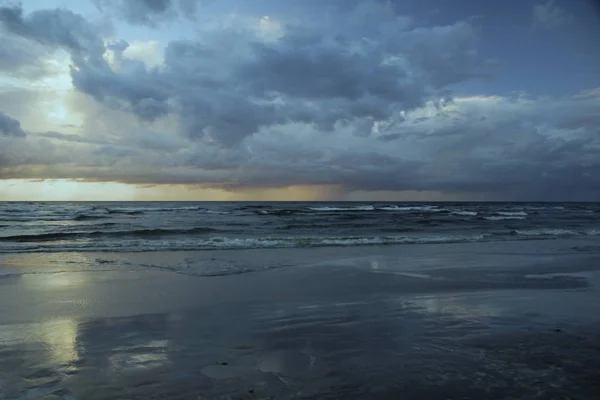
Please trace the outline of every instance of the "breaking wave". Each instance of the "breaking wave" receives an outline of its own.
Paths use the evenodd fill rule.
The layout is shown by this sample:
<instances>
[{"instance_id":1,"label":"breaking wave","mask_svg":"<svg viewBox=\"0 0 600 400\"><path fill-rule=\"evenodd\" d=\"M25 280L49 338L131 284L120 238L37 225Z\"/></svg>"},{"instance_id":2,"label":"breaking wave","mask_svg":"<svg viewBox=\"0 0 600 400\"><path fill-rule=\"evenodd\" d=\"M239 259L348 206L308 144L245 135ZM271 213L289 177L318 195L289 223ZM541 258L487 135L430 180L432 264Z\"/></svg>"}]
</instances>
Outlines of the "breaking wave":
<instances>
[{"instance_id":1,"label":"breaking wave","mask_svg":"<svg viewBox=\"0 0 600 400\"><path fill-rule=\"evenodd\" d=\"M517 230L512 231L512 235L513 234L524 236L549 236L553 237L576 236L595 236L600 234L600 230L577 231L573 230L565 229L547 229L541 228L543 229Z\"/></svg>"},{"instance_id":2,"label":"breaking wave","mask_svg":"<svg viewBox=\"0 0 600 400\"><path fill-rule=\"evenodd\" d=\"M488 217L482 217L486 220L493 221L514 220L524 220L527 218L523 216L486 216Z\"/></svg>"},{"instance_id":3,"label":"breaking wave","mask_svg":"<svg viewBox=\"0 0 600 400\"><path fill-rule=\"evenodd\" d=\"M280 209L270 210L262 209L258 209L254 211L256 214L263 215L272 215L276 216L293 215L298 213L299 211L298 210L290 209Z\"/></svg>"},{"instance_id":4,"label":"breaking wave","mask_svg":"<svg viewBox=\"0 0 600 400\"><path fill-rule=\"evenodd\" d=\"M321 207L309 207L309 210L319 212L342 212L365 211L375 211L375 207L371 205L364 205L366 206L343 207L331 207L327 206Z\"/></svg>"},{"instance_id":5,"label":"breaking wave","mask_svg":"<svg viewBox=\"0 0 600 400\"><path fill-rule=\"evenodd\" d=\"M452 211L451 213L452 215L465 216L477 216L478 214L478 212L472 211L467 211L460 210L456 211Z\"/></svg>"},{"instance_id":6,"label":"breaking wave","mask_svg":"<svg viewBox=\"0 0 600 400\"><path fill-rule=\"evenodd\" d=\"M515 217L517 216L524 217L528 215L528 213L523 211L498 211L494 214L501 216Z\"/></svg>"},{"instance_id":7,"label":"breaking wave","mask_svg":"<svg viewBox=\"0 0 600 400\"><path fill-rule=\"evenodd\" d=\"M15 237L2 238L0 241L19 242L27 242L27 244L4 245L0 247L0 253L13 252L133 252L213 250L258 249L293 248L369 246L378 245L415 245L525 240L540 239L544 240L575 236L600 236L600 229L582 231L554 229L516 230L497 233L486 233L466 235L408 236L383 236L361 237L357 236L339 237L258 237L254 238L212 237L202 239L191 237L178 238L174 240L150 240L147 236L162 236L177 232L189 233L193 231L204 233L210 232L209 228L197 228L189 231L160 230L133 231L138 238L122 238L117 241L90 241L62 243L51 243L52 239L56 241L67 238L73 238L75 234L24 235ZM112 235L128 236L132 232L113 232ZM105 231L98 235L106 235Z\"/></svg>"},{"instance_id":8,"label":"breaking wave","mask_svg":"<svg viewBox=\"0 0 600 400\"><path fill-rule=\"evenodd\" d=\"M445 211L436 206L425 205L423 206L389 206L381 207L380 210L387 211L394 211L405 212L409 211L424 212L438 212Z\"/></svg>"},{"instance_id":9,"label":"breaking wave","mask_svg":"<svg viewBox=\"0 0 600 400\"><path fill-rule=\"evenodd\" d=\"M96 242L70 243L66 245L41 243L36 245L32 242L31 246L14 248L2 246L0 252L9 252L13 251L26 252L69 252L73 251L84 252L124 251L131 252L170 251L195 250L216 250L284 248L365 246L372 245L419 244L448 243L473 242L484 240L488 235L481 234L468 236L433 236L425 237L393 236L358 237L274 237L252 238L214 237L198 240L189 238L172 241L160 241L156 243L152 241L134 246L128 240L121 240L117 242ZM39 243L41 235L34 235ZM56 235L52 237L56 240ZM18 242L22 240L13 240Z\"/></svg>"}]
</instances>

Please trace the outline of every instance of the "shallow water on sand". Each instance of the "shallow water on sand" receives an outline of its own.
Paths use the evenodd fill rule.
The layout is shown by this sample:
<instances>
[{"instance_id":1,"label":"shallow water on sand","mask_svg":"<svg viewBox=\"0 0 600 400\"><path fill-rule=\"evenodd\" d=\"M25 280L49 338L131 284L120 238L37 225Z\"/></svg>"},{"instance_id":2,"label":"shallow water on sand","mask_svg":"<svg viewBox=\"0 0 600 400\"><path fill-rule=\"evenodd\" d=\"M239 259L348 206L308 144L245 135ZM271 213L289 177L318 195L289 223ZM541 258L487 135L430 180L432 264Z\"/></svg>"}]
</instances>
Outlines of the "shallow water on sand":
<instances>
[{"instance_id":1,"label":"shallow water on sand","mask_svg":"<svg viewBox=\"0 0 600 400\"><path fill-rule=\"evenodd\" d=\"M24 259L12 259L11 273L0 280L0 399L107 399L152 398L185 399L502 399L595 399L599 390L600 350L599 255L588 252L581 253L570 242L554 248L529 243L527 248L507 247L429 246L433 251L407 247L362 253L347 252L312 254L313 249L293 254L296 264L256 272L226 276L192 276L168 269L140 266L168 261L136 259L132 254L129 264L98 264L81 269L45 260L58 271L48 274L29 269ZM273 260L282 255L246 252L236 256L255 264L258 258Z\"/></svg>"}]
</instances>

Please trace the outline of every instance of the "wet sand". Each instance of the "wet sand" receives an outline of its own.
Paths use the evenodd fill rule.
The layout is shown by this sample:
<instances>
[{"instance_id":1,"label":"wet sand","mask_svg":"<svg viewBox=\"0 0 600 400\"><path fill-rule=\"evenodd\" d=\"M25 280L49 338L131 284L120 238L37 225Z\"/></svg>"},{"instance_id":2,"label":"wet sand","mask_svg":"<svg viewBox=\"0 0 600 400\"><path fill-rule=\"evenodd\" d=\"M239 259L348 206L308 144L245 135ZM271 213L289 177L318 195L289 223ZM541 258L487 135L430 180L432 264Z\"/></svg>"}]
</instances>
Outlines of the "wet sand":
<instances>
[{"instance_id":1,"label":"wet sand","mask_svg":"<svg viewBox=\"0 0 600 400\"><path fill-rule=\"evenodd\" d=\"M517 245L404 246L355 250L251 251L187 254L129 254L109 262L90 255L32 255L0 258L0 399L298 399L596 399L600 389L600 255L578 251L568 243L563 246L530 243ZM223 276L204 276L162 267L190 257L196 262L246 262L250 265L268 264L284 256L285 261L261 271Z\"/></svg>"}]
</instances>

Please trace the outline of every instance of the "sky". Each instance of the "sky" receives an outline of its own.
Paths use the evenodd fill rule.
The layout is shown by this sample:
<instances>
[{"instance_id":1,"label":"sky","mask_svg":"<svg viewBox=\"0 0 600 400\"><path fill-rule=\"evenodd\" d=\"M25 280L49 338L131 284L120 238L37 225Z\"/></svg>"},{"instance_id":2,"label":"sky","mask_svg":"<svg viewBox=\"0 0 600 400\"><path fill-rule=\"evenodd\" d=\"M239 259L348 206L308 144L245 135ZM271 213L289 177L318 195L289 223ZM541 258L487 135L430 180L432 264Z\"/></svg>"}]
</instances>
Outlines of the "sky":
<instances>
[{"instance_id":1,"label":"sky","mask_svg":"<svg viewBox=\"0 0 600 400\"><path fill-rule=\"evenodd\" d=\"M600 201L600 17L598 2L587 0L304 0L0 0L0 200L212 200L501 201Z\"/></svg>"}]
</instances>

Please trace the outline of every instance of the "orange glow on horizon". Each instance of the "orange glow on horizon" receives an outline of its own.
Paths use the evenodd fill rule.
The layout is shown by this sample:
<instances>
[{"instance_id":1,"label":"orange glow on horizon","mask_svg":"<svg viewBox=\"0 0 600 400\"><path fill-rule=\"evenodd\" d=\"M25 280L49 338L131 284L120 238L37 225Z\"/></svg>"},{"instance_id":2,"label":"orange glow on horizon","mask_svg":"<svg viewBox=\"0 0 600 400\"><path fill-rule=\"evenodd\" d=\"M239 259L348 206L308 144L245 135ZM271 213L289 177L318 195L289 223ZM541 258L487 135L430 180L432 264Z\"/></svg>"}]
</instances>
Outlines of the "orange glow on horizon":
<instances>
[{"instance_id":1,"label":"orange glow on horizon","mask_svg":"<svg viewBox=\"0 0 600 400\"><path fill-rule=\"evenodd\" d=\"M339 187L316 185L294 186L278 188L267 188L263 189L255 188L230 191L222 189L201 187L197 185L137 185L113 182L84 182L64 179L54 180L28 180L13 179L0 181L0 201L322 201L335 198L339 191Z\"/></svg>"}]
</instances>

